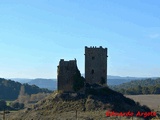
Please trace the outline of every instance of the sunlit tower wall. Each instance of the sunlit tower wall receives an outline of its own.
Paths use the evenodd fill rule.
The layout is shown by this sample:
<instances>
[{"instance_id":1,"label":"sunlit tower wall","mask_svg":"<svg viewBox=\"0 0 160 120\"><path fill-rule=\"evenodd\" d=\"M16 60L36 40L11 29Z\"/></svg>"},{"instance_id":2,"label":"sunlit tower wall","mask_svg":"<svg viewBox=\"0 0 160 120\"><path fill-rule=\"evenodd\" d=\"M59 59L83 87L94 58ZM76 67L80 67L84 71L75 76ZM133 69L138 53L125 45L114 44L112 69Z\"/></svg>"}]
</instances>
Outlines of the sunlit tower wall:
<instances>
[{"instance_id":1,"label":"sunlit tower wall","mask_svg":"<svg viewBox=\"0 0 160 120\"><path fill-rule=\"evenodd\" d=\"M85 75L86 83L92 84L96 83L100 84L104 83L102 84L107 84L107 56L108 58L107 53L107 48L102 48L102 46L98 47L99 48L95 47L86 47L85 45Z\"/></svg>"}]
</instances>

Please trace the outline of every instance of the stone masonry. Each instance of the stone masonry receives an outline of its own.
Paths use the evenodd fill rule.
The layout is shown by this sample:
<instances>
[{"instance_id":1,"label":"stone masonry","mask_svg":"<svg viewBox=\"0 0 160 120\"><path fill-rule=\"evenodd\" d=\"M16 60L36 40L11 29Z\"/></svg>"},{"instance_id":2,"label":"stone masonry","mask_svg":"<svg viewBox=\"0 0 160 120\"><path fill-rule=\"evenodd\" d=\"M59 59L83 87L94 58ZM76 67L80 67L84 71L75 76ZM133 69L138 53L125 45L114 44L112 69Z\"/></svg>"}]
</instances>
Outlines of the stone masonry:
<instances>
[{"instance_id":1,"label":"stone masonry","mask_svg":"<svg viewBox=\"0 0 160 120\"><path fill-rule=\"evenodd\" d=\"M77 69L77 64L76 60L64 61L64 59L61 59L59 63L59 66L56 67L58 67L57 72L58 86L58 90L69 91L73 91L73 79L74 81L73 77L75 74L78 68Z\"/></svg>"},{"instance_id":2,"label":"stone masonry","mask_svg":"<svg viewBox=\"0 0 160 120\"><path fill-rule=\"evenodd\" d=\"M85 47L85 75L86 83L92 84L95 83L101 83L102 80L106 82L104 84L108 83L107 82L107 48L102 48L102 46L98 47L100 48L94 47Z\"/></svg>"},{"instance_id":3,"label":"stone masonry","mask_svg":"<svg viewBox=\"0 0 160 120\"><path fill-rule=\"evenodd\" d=\"M102 84L102 80L104 85L105 84L107 83L107 48L102 48L102 46L98 47L85 47L85 77L86 83L92 84L96 83L98 84ZM74 75L75 75L77 70L78 70L76 58L75 60L65 61L63 60L65 59L61 59L58 66L57 73L58 86L58 90L67 91L65 92L69 91L71 92L73 91Z\"/></svg>"}]
</instances>

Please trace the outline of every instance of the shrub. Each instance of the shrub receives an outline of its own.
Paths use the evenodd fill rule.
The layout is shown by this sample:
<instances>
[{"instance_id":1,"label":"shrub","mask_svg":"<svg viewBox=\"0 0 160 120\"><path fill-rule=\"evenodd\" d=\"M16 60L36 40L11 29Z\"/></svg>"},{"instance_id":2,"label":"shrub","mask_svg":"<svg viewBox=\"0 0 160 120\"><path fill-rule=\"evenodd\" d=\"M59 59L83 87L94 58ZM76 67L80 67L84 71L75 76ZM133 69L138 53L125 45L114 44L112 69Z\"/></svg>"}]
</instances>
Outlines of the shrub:
<instances>
[{"instance_id":1,"label":"shrub","mask_svg":"<svg viewBox=\"0 0 160 120\"><path fill-rule=\"evenodd\" d=\"M13 102L12 104L11 102L11 107L15 109L23 109L24 108L24 104L22 103L17 102Z\"/></svg>"},{"instance_id":2,"label":"shrub","mask_svg":"<svg viewBox=\"0 0 160 120\"><path fill-rule=\"evenodd\" d=\"M1 100L0 101L0 110L3 110L7 107L6 102L7 101Z\"/></svg>"}]
</instances>

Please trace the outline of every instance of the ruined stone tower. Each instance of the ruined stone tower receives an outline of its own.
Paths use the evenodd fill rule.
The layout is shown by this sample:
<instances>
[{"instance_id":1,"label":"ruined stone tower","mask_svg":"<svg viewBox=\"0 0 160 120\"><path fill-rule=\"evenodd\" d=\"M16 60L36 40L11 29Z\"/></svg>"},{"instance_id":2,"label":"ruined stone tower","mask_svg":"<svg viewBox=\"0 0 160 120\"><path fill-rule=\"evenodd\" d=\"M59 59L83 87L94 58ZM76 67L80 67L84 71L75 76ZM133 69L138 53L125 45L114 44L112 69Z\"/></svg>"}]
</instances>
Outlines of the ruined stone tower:
<instances>
[{"instance_id":1,"label":"ruined stone tower","mask_svg":"<svg viewBox=\"0 0 160 120\"><path fill-rule=\"evenodd\" d=\"M73 84L74 80L73 78L78 68L77 67L77 62L76 60L64 61L64 59L61 59L59 63L59 66L56 67L58 67L57 72L58 86L58 90L69 91L73 91Z\"/></svg>"},{"instance_id":2,"label":"ruined stone tower","mask_svg":"<svg viewBox=\"0 0 160 120\"><path fill-rule=\"evenodd\" d=\"M66 92L83 91L84 91L85 87L84 88L85 82L91 84L97 83L100 84L106 84L107 82L107 48L102 48L102 46L98 47L100 48L92 47L85 47L85 80L81 75L79 70L78 70L76 58L75 60L64 61L64 59L61 59L58 66L56 67L58 68L57 70L58 90L61 90Z\"/></svg>"},{"instance_id":3,"label":"ruined stone tower","mask_svg":"<svg viewBox=\"0 0 160 120\"><path fill-rule=\"evenodd\" d=\"M85 47L85 75L86 83L90 83L91 84L95 83L106 84L107 82L107 48L102 48L102 46L98 47L100 48L92 47Z\"/></svg>"}]
</instances>

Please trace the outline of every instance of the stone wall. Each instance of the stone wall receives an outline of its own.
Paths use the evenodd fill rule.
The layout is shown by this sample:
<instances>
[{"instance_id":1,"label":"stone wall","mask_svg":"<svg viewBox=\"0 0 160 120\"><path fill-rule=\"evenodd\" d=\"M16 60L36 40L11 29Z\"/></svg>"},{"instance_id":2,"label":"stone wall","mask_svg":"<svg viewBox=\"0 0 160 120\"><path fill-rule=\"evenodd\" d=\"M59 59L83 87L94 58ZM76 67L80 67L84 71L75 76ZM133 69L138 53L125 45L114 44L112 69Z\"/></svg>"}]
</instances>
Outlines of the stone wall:
<instances>
[{"instance_id":1,"label":"stone wall","mask_svg":"<svg viewBox=\"0 0 160 120\"><path fill-rule=\"evenodd\" d=\"M97 83L100 84L106 84L107 82L107 48L103 48L100 46L99 48L93 47L85 47L85 82L91 84ZM77 80L79 81L75 81L74 78L77 72L79 71L77 66L77 62L76 60L64 61L64 59L61 59L58 66L57 73L57 77L58 83L57 81L58 86L58 90L61 90L67 92L73 92L76 90L72 88L74 84L74 88L78 88L81 83L82 83L81 80L84 81L84 77L83 79L79 74L76 79ZM75 83L79 83L77 84L75 86ZM78 87L77 86L78 84Z\"/></svg>"},{"instance_id":2,"label":"stone wall","mask_svg":"<svg viewBox=\"0 0 160 120\"><path fill-rule=\"evenodd\" d=\"M56 67L58 67L57 72L58 86L58 90L69 91L73 91L73 84L74 80L73 78L78 68L77 69L77 65L76 60L64 61L64 59L61 59L59 63L59 66Z\"/></svg>"}]
</instances>

